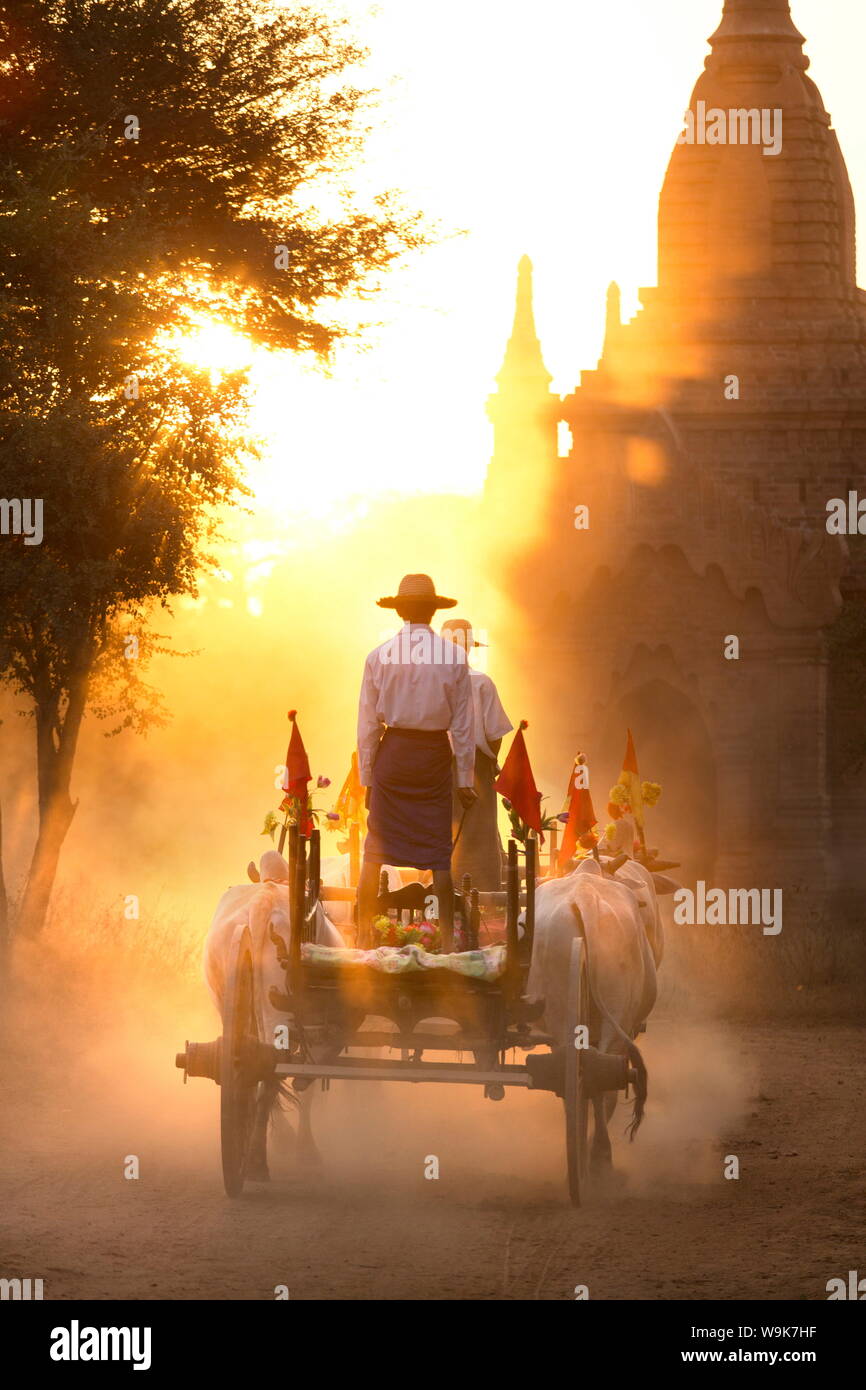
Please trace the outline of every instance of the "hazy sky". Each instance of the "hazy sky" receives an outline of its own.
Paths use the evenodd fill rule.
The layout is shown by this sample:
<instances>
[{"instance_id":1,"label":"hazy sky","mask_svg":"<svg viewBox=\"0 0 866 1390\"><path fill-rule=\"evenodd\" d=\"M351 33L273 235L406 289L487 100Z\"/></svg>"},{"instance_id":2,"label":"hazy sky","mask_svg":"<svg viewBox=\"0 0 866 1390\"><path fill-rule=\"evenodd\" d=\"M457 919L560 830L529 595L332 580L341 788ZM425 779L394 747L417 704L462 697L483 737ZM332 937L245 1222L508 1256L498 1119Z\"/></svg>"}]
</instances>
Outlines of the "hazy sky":
<instances>
[{"instance_id":1,"label":"hazy sky","mask_svg":"<svg viewBox=\"0 0 866 1390\"><path fill-rule=\"evenodd\" d=\"M527 250L536 262L538 322L557 389L568 391L599 354L606 284L618 278L630 312L637 287L655 283L657 197L671 149L722 8L721 0L454 0L382 0L374 17L360 0L351 0L361 36L374 52L374 81L388 88L367 174L371 187L403 186L410 202L468 234L416 259L393 283L378 312L387 321L365 354L345 355L331 379L305 375L294 357L270 361L259 397L257 424L270 436L270 452L253 477L260 499L251 516L228 523L246 539L225 552L225 584L208 583L198 608L180 604L175 645L199 653L194 660L158 663L153 677L166 691L175 722L145 740L104 741L94 720L87 725L88 770L66 860L67 871L99 845L105 862L99 878L105 892L144 892L148 875L171 884L172 901L201 890L209 904L216 882L236 881L250 854L261 852L261 817L274 803L273 770L285 751L288 706L299 707L314 769L341 781L349 761L363 653L383 638L383 615L373 602L408 569L425 568L486 628L492 612L479 595L476 555L459 509L425 498L412 525L403 514L374 513L368 525L354 529L352 516L382 489L478 489L492 444L484 409L510 328L516 261ZM865 0L794 0L794 18L807 37L813 75L835 120L856 192L866 189L866 135L862 107ZM14 875L25 866L31 830L24 806L7 829ZM496 651L493 670L512 716L534 718L532 709L514 708L508 652ZM544 732L531 724L532 755L543 772ZM543 786L547 796L560 796L565 768ZM127 809L115 814L119 786ZM216 334L214 360L227 348Z\"/></svg>"},{"instance_id":2,"label":"hazy sky","mask_svg":"<svg viewBox=\"0 0 866 1390\"><path fill-rule=\"evenodd\" d=\"M605 288L612 278L621 282L626 314L634 311L638 286L655 284L657 197L681 119L722 11L722 0L532 0L379 0L329 0L329 9L346 8L371 51L370 78L384 91L379 128L369 144L369 185L402 187L409 202L464 235L415 258L390 283L375 312L384 322L364 353L346 352L329 381L305 374L297 362L276 362L264 373L256 424L271 438L270 455L256 477L264 504L339 507L346 495L392 488L472 491L481 485L491 445L484 407L510 326L516 261L525 250L535 262L537 315L547 361L559 392L570 390L599 354ZM863 118L862 66L866 43L866 4L861 0L793 0L792 15L805 36L814 76L838 130L861 213L866 182L866 123Z\"/></svg>"}]
</instances>

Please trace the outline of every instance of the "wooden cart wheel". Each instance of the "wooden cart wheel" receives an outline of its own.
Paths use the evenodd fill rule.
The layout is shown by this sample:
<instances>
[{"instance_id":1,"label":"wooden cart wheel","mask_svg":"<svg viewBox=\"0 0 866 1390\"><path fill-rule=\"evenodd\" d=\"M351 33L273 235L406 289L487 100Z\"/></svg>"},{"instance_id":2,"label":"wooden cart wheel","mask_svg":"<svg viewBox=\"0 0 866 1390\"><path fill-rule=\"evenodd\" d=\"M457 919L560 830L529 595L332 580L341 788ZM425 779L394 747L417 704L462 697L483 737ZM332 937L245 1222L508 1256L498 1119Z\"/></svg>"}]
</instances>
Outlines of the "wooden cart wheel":
<instances>
[{"instance_id":1,"label":"wooden cart wheel","mask_svg":"<svg viewBox=\"0 0 866 1390\"><path fill-rule=\"evenodd\" d=\"M259 1042L256 1018L251 937L247 926L237 926L230 947L223 1008L223 1031L220 1053L220 1108L222 1164L225 1190L230 1197L239 1196L243 1188L255 1117L258 1080L251 1062L249 1044Z\"/></svg>"},{"instance_id":2,"label":"wooden cart wheel","mask_svg":"<svg viewBox=\"0 0 866 1390\"><path fill-rule=\"evenodd\" d=\"M589 1127L589 1102L582 1083L581 1049L575 1046L577 1027L589 1025L589 997L584 942L579 937L573 941L569 971L567 1006L567 1025L564 1097L568 1182L571 1201L574 1206L579 1206L586 1191L588 1172Z\"/></svg>"}]
</instances>

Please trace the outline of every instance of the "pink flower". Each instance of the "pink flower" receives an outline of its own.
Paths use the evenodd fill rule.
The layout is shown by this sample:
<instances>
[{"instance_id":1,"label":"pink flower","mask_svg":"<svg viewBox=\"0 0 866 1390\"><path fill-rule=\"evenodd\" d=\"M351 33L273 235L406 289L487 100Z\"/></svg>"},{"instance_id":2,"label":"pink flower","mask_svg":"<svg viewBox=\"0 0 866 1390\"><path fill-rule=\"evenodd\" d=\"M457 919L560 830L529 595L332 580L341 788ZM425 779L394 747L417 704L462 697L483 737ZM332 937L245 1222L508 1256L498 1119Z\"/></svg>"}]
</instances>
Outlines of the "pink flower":
<instances>
[{"instance_id":1,"label":"pink flower","mask_svg":"<svg viewBox=\"0 0 866 1390\"><path fill-rule=\"evenodd\" d=\"M325 788L330 786L331 782L329 778L320 775L317 779L317 788Z\"/></svg>"}]
</instances>

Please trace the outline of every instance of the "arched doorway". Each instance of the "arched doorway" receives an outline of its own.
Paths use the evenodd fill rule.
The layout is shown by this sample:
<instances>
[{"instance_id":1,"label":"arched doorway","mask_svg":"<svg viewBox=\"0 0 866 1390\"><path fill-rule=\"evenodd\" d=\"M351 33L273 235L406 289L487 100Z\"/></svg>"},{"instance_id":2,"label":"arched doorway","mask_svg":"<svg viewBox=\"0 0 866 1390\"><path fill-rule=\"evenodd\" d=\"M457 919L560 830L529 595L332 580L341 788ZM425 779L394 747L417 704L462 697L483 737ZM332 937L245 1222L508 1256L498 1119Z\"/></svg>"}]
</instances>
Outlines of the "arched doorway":
<instances>
[{"instance_id":1,"label":"arched doorway","mask_svg":"<svg viewBox=\"0 0 866 1390\"><path fill-rule=\"evenodd\" d=\"M652 679L628 692L611 709L601 744L604 769L613 769L611 781L616 780L624 752L626 729L630 727L634 736L642 780L654 780L662 784L663 794L657 806L647 812L647 838L649 846L658 848L661 858L679 861L682 866L676 876L687 884L699 878L711 882L718 849L716 766L711 742L704 720L694 703L678 689L662 679ZM607 821L603 811L608 786L595 804L603 826Z\"/></svg>"}]
</instances>

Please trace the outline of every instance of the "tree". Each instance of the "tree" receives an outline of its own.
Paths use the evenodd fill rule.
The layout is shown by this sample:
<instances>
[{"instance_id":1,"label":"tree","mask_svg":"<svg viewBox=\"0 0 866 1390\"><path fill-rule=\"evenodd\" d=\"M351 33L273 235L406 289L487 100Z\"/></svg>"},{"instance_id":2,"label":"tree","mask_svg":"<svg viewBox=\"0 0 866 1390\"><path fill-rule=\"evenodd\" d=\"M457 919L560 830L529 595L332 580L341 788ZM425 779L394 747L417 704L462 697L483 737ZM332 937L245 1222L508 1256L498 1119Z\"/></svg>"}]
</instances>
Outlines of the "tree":
<instances>
[{"instance_id":1,"label":"tree","mask_svg":"<svg viewBox=\"0 0 866 1390\"><path fill-rule=\"evenodd\" d=\"M180 360L172 341L203 310L269 347L327 354L346 331L335 310L341 298L374 290L388 265L425 236L418 222L385 193L366 210L353 205L347 177L365 135L362 117L371 100L346 80L362 55L338 25L307 7L290 11L252 0L21 0L0 6L0 320L6 352L0 370L0 490L9 534L0 535L0 678L25 697L36 727L39 827L17 927L32 934L43 924L64 840L74 814L71 781L82 721L88 709L118 728L142 728L159 715L157 700L141 676L158 640L151 627L154 612L179 594L195 594L197 576L209 563L219 510L242 499L247 383L242 372L214 380ZM14 509L28 500L43 507L41 544Z\"/></svg>"}]
</instances>

